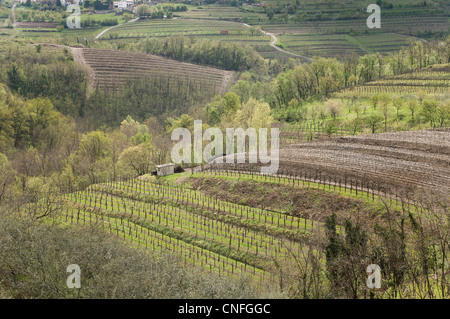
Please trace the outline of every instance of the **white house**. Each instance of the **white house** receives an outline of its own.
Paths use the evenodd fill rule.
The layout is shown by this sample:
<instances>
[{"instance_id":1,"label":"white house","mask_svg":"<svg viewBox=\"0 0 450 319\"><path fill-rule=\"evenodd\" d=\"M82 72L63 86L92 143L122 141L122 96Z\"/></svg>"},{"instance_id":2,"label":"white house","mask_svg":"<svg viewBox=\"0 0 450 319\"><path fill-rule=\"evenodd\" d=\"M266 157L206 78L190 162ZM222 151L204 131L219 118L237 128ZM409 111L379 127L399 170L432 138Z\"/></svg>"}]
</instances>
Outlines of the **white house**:
<instances>
[{"instance_id":1,"label":"white house","mask_svg":"<svg viewBox=\"0 0 450 319\"><path fill-rule=\"evenodd\" d=\"M172 163L168 163L170 164L156 165L157 176L165 176L174 174L174 164Z\"/></svg>"},{"instance_id":2,"label":"white house","mask_svg":"<svg viewBox=\"0 0 450 319\"><path fill-rule=\"evenodd\" d=\"M80 0L60 0L62 6L68 6L72 4L75 4L82 5L83 2Z\"/></svg>"},{"instance_id":3,"label":"white house","mask_svg":"<svg viewBox=\"0 0 450 319\"><path fill-rule=\"evenodd\" d=\"M121 1L117 1L113 2L113 5L115 8L124 9L131 7L135 4L135 0L119 0Z\"/></svg>"}]
</instances>

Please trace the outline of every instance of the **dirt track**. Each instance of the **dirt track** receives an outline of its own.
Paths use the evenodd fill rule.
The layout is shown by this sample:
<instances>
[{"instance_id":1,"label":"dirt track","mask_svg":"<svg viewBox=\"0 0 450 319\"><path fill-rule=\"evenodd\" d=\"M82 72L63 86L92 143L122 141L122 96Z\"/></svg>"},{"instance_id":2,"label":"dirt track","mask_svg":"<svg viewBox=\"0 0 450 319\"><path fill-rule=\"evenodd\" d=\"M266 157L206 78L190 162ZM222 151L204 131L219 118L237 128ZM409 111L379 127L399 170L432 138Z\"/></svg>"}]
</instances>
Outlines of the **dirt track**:
<instances>
[{"instance_id":1,"label":"dirt track","mask_svg":"<svg viewBox=\"0 0 450 319\"><path fill-rule=\"evenodd\" d=\"M73 56L75 62L85 67L87 71L89 84L87 94L89 96L93 89L94 81L94 72L93 70L85 60L83 54L83 48L74 47L70 47L71 52Z\"/></svg>"}]
</instances>

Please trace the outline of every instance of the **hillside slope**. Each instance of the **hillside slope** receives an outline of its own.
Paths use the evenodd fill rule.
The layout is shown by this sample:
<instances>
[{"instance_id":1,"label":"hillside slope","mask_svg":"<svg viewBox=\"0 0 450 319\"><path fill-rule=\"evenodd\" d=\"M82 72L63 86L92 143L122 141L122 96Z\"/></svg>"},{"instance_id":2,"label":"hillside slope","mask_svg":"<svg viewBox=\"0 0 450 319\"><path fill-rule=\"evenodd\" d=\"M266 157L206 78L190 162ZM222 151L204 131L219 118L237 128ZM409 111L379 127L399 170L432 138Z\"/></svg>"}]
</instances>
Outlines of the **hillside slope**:
<instances>
[{"instance_id":1,"label":"hillside slope","mask_svg":"<svg viewBox=\"0 0 450 319\"><path fill-rule=\"evenodd\" d=\"M450 191L450 130L446 129L404 132L349 136L290 145L280 149L280 166L278 174L297 178L310 180L333 185L347 185L347 188L369 190L377 194L391 194L405 199L411 198L423 191L441 192L448 195ZM214 164L213 168L218 170L225 169L259 172L259 168L251 167L247 164Z\"/></svg>"},{"instance_id":2,"label":"hillside slope","mask_svg":"<svg viewBox=\"0 0 450 319\"><path fill-rule=\"evenodd\" d=\"M227 90L231 77L232 72L188 63L181 62L153 55L140 53L115 50L106 50L87 48L83 48L81 52L83 59L93 72L93 86L108 90L122 90L126 85L128 81L132 81L144 77L154 77L163 76L168 77L174 81L194 81L199 84L199 88L217 93L223 93Z\"/></svg>"}]
</instances>

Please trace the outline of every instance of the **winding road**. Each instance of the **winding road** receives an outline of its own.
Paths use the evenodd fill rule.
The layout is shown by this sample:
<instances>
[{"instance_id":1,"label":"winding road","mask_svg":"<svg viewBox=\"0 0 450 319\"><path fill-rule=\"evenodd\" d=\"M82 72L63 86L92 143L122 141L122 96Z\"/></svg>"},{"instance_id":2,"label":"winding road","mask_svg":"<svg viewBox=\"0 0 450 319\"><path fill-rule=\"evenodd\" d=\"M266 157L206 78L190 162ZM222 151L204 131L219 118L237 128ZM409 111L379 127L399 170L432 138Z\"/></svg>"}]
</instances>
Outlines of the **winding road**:
<instances>
[{"instance_id":1,"label":"winding road","mask_svg":"<svg viewBox=\"0 0 450 319\"><path fill-rule=\"evenodd\" d=\"M264 33L262 34L271 36L272 40L271 44L269 45L279 51L292 56L301 58L309 62L312 62L313 60L312 58L296 54L285 50L275 45L275 44L278 40L276 36L274 34L264 31L261 32ZM98 39L107 32L114 28L124 24L119 24L114 26L113 26L106 29L99 33L95 38L96 40ZM130 23L139 20L139 17L134 19L127 22L125 23ZM243 26L250 28L251 26L245 23L242 23Z\"/></svg>"},{"instance_id":2,"label":"winding road","mask_svg":"<svg viewBox=\"0 0 450 319\"><path fill-rule=\"evenodd\" d=\"M126 23L129 23L134 22L138 20L139 20L139 18L135 18L135 19L130 20L122 24L118 24L114 26L108 28L99 33L95 38L95 39L99 39L103 34L112 29L122 25Z\"/></svg>"},{"instance_id":3,"label":"winding road","mask_svg":"<svg viewBox=\"0 0 450 319\"><path fill-rule=\"evenodd\" d=\"M275 45L275 44L278 40L276 36L274 34L264 31L261 32L265 35L268 35L272 37L272 41L270 44L270 46L283 53L288 54L292 56L301 58L307 60L308 62L312 62L313 60L312 58L296 54L285 50ZM243 23L243 25L249 28L251 27L250 25Z\"/></svg>"}]
</instances>

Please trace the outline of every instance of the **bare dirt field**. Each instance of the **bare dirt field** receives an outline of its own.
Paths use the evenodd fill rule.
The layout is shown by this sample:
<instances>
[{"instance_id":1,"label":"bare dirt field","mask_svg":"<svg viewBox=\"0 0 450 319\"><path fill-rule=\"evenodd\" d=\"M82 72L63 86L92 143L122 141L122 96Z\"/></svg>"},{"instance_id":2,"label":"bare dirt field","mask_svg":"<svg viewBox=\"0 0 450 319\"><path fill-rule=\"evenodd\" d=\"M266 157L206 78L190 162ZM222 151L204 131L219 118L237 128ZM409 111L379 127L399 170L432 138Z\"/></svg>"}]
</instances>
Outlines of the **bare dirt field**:
<instances>
[{"instance_id":1,"label":"bare dirt field","mask_svg":"<svg viewBox=\"0 0 450 319\"><path fill-rule=\"evenodd\" d=\"M358 185L363 189L368 189L381 193L395 194L403 198L411 198L423 191L429 191L442 194L448 198L450 191L450 128L440 130L433 130L339 137L325 140L295 144L280 149L280 166L278 174L312 180L317 180L331 184ZM237 169L236 165L221 164L218 168ZM244 170L252 166L247 164L239 168Z\"/></svg>"}]
</instances>

